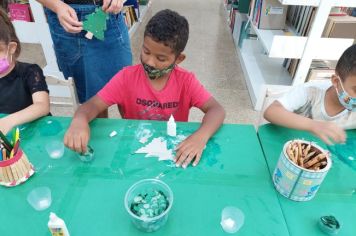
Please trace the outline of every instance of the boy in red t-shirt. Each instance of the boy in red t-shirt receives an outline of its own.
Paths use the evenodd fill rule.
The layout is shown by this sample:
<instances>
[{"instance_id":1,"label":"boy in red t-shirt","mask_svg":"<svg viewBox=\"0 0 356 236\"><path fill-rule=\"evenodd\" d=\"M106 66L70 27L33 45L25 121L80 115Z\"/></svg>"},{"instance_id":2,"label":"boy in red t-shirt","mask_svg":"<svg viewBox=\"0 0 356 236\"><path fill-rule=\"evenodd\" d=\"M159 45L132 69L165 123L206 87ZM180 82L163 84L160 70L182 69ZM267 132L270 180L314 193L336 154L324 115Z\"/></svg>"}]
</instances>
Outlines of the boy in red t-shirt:
<instances>
[{"instance_id":1,"label":"boy in red t-shirt","mask_svg":"<svg viewBox=\"0 0 356 236\"><path fill-rule=\"evenodd\" d=\"M141 55L141 64L126 67L117 73L98 94L85 103L77 110L70 126L64 138L64 142L66 146L78 152L85 152L89 137L90 130L88 123L102 111L112 105L117 104L122 117L126 119L157 120L168 120L171 114L178 121L187 121L190 107L197 107L205 113L201 126L198 130L177 146L176 165L186 167L194 159L193 166L197 165L201 157L204 147L209 139L221 125L226 114L222 107L205 89L196 78L194 74L178 66L185 58L183 51L188 41L189 27L187 19L173 11L167 9L159 12L151 18L146 27Z\"/></svg>"}]
</instances>

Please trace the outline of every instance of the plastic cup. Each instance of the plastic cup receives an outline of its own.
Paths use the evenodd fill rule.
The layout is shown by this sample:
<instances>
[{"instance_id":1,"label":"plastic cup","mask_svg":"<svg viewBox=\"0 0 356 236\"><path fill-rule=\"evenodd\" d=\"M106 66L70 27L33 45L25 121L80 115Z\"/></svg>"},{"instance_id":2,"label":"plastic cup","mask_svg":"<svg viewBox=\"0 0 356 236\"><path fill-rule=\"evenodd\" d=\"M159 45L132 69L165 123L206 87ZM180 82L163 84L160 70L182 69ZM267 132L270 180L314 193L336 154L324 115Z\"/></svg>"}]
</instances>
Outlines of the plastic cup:
<instances>
[{"instance_id":1,"label":"plastic cup","mask_svg":"<svg viewBox=\"0 0 356 236\"><path fill-rule=\"evenodd\" d=\"M91 162L94 158L94 149L88 145L87 147L87 151L84 153L80 153L78 154L78 158L83 162Z\"/></svg>"},{"instance_id":2,"label":"plastic cup","mask_svg":"<svg viewBox=\"0 0 356 236\"><path fill-rule=\"evenodd\" d=\"M27 199L28 202L35 210L40 211L47 209L51 204L52 199L51 198L51 190L47 187L39 187L34 189L28 194Z\"/></svg>"},{"instance_id":3,"label":"plastic cup","mask_svg":"<svg viewBox=\"0 0 356 236\"><path fill-rule=\"evenodd\" d=\"M58 159L62 157L64 153L64 145L62 141L58 141L54 140L56 141L51 141L48 143L47 143L45 147L47 152L52 159Z\"/></svg>"},{"instance_id":4,"label":"plastic cup","mask_svg":"<svg viewBox=\"0 0 356 236\"><path fill-rule=\"evenodd\" d=\"M229 206L224 208L221 214L221 221L220 223L224 231L228 233L234 233L236 232L243 226L244 222L244 217L245 219L243 212L239 209L235 207Z\"/></svg>"},{"instance_id":5,"label":"plastic cup","mask_svg":"<svg viewBox=\"0 0 356 236\"><path fill-rule=\"evenodd\" d=\"M131 220L136 227L140 230L146 232L153 232L159 229L164 226L167 221L169 212L173 204L173 194L169 186L162 181L155 179L145 179L140 181L139 181L134 184L127 190L124 201L125 208L130 216ZM151 218L147 217L140 217L136 215L132 212L130 208L134 198L140 194L151 192L153 190L161 191L168 199L168 205L167 209L157 216Z\"/></svg>"}]
</instances>

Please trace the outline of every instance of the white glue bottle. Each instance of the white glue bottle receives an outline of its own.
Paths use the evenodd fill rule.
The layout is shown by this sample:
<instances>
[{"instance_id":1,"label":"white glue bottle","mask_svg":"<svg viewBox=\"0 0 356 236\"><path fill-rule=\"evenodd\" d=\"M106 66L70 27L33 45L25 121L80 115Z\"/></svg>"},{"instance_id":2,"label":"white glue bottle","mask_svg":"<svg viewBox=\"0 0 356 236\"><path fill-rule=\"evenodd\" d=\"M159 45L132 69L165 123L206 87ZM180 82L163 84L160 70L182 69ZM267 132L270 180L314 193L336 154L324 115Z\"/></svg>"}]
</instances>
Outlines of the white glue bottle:
<instances>
[{"instance_id":1,"label":"white glue bottle","mask_svg":"<svg viewBox=\"0 0 356 236\"><path fill-rule=\"evenodd\" d=\"M173 116L171 115L168 122L167 123L167 133L170 137L171 136L175 137L176 135L176 124Z\"/></svg>"},{"instance_id":2,"label":"white glue bottle","mask_svg":"<svg viewBox=\"0 0 356 236\"><path fill-rule=\"evenodd\" d=\"M66 226L65 222L55 214L56 213L51 212L49 218L48 226L52 236L70 236L70 235Z\"/></svg>"}]
</instances>

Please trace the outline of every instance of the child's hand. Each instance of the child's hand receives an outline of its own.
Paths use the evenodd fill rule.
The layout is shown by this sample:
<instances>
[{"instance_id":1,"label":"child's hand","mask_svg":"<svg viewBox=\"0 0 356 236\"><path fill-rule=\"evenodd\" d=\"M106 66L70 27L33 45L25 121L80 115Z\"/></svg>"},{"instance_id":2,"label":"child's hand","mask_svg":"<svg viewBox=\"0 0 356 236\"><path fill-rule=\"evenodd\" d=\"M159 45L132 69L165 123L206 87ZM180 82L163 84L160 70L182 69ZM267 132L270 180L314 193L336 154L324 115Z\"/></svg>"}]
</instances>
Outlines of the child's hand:
<instances>
[{"instance_id":1,"label":"child's hand","mask_svg":"<svg viewBox=\"0 0 356 236\"><path fill-rule=\"evenodd\" d=\"M185 169L194 158L194 161L192 165L195 166L199 163L203 150L206 144L207 140L196 133L194 133L182 142L176 147L176 156L174 160L176 163L177 167L181 166Z\"/></svg>"},{"instance_id":2,"label":"child's hand","mask_svg":"<svg viewBox=\"0 0 356 236\"><path fill-rule=\"evenodd\" d=\"M310 131L317 136L328 145L332 145L334 143L342 143L346 141L346 135L345 131L334 123L330 122L322 121L314 121L312 124L311 129Z\"/></svg>"},{"instance_id":3,"label":"child's hand","mask_svg":"<svg viewBox=\"0 0 356 236\"><path fill-rule=\"evenodd\" d=\"M73 120L70 126L65 135L64 140L64 144L69 148L79 153L85 153L87 148L87 146L90 136L90 129L88 124L89 123L78 120L73 119Z\"/></svg>"},{"instance_id":4,"label":"child's hand","mask_svg":"<svg viewBox=\"0 0 356 236\"><path fill-rule=\"evenodd\" d=\"M0 129L2 133L6 135L13 127L13 125L10 119L8 119L5 117L3 118L1 118L0 121Z\"/></svg>"}]
</instances>

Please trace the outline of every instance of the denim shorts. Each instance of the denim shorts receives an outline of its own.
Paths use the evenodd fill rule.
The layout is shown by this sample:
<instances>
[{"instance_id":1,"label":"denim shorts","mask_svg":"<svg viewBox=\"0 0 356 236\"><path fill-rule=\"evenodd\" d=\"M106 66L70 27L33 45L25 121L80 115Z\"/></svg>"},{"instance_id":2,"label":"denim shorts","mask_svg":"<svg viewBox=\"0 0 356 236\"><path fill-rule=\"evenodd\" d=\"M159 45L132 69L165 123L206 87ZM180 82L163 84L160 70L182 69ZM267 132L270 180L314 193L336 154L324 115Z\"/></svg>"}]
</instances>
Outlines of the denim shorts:
<instances>
[{"instance_id":1,"label":"denim shorts","mask_svg":"<svg viewBox=\"0 0 356 236\"><path fill-rule=\"evenodd\" d=\"M52 38L59 68L63 73L65 78L73 77L74 79L80 103L83 103L93 96L119 71L124 67L132 64L132 56L128 31L122 14L110 14L107 23L107 28L104 41L99 40L94 37L90 40L85 38L86 30L76 34L66 32L59 22L56 14L49 9L45 9ZM86 15L90 14L95 11L95 5L85 5L71 4L70 6L75 10L79 21L84 21Z\"/></svg>"}]
</instances>

